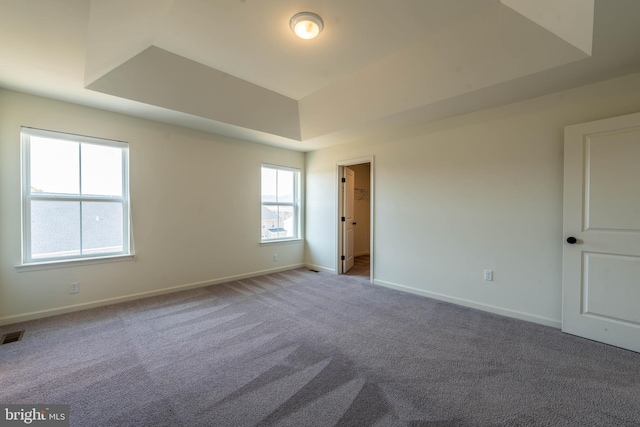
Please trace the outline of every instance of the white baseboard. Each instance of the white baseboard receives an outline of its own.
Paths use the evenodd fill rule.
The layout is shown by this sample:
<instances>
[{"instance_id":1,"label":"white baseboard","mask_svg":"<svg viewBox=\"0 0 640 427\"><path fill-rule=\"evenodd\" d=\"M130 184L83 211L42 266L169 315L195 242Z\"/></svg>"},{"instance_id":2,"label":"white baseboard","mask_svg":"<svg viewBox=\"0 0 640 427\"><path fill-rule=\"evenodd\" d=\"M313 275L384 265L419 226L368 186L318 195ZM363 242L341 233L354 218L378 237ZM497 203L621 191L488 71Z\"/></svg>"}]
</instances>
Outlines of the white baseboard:
<instances>
[{"instance_id":1,"label":"white baseboard","mask_svg":"<svg viewBox=\"0 0 640 427\"><path fill-rule=\"evenodd\" d=\"M434 299L443 301L488 312L527 321L561 329L561 321L514 310L499 307L464 299L423 290L393 283L375 279L374 284L385 287L402 291Z\"/></svg>"},{"instance_id":2,"label":"white baseboard","mask_svg":"<svg viewBox=\"0 0 640 427\"><path fill-rule=\"evenodd\" d=\"M225 277L166 288L96 301L33 312L0 318L0 326L73 312L145 298L234 281L303 267L315 270L336 274L335 269L311 264L296 264L289 266L252 272L244 274ZM445 295L375 279L373 283L377 285L430 298L450 302L455 304L536 323L560 329L561 321L518 311L503 308Z\"/></svg>"},{"instance_id":3,"label":"white baseboard","mask_svg":"<svg viewBox=\"0 0 640 427\"><path fill-rule=\"evenodd\" d=\"M304 267L309 269L331 273L336 274L336 273L335 269L333 269L325 267L312 264L304 264Z\"/></svg>"},{"instance_id":4,"label":"white baseboard","mask_svg":"<svg viewBox=\"0 0 640 427\"><path fill-rule=\"evenodd\" d=\"M15 315L0 318L0 326L48 317L104 306L145 298L213 285L225 283L263 275L296 269L305 266L302 264L296 264L283 267L269 269L243 274L181 285L162 289L144 292L79 304Z\"/></svg>"}]
</instances>

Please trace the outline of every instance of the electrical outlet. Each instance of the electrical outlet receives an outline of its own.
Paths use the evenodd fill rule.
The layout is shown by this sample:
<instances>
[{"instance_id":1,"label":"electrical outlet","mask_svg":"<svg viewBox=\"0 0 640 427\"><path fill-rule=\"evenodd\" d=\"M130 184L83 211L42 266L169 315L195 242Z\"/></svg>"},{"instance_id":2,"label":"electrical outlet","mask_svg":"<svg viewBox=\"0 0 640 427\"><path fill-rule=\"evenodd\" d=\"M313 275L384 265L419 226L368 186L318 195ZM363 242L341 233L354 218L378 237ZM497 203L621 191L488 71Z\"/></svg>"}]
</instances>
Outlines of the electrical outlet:
<instances>
[{"instance_id":1,"label":"electrical outlet","mask_svg":"<svg viewBox=\"0 0 640 427\"><path fill-rule=\"evenodd\" d=\"M487 281L493 281L493 271L491 270L484 270L484 280Z\"/></svg>"},{"instance_id":2,"label":"electrical outlet","mask_svg":"<svg viewBox=\"0 0 640 427\"><path fill-rule=\"evenodd\" d=\"M273 254L273 262L278 262L278 254Z\"/></svg>"},{"instance_id":3,"label":"electrical outlet","mask_svg":"<svg viewBox=\"0 0 640 427\"><path fill-rule=\"evenodd\" d=\"M69 284L69 293L71 294L80 292L79 291L79 283L77 282L73 282Z\"/></svg>"}]
</instances>

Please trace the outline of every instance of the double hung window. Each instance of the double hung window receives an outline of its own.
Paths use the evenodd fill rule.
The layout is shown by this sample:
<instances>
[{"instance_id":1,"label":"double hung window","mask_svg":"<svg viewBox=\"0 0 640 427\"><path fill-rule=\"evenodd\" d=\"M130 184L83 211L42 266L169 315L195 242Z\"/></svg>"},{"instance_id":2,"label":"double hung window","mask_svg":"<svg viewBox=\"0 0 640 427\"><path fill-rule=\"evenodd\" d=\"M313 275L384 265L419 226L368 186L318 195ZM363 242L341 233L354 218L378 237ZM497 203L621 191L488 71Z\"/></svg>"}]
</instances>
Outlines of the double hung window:
<instances>
[{"instance_id":1,"label":"double hung window","mask_svg":"<svg viewBox=\"0 0 640 427\"><path fill-rule=\"evenodd\" d=\"M22 180L23 264L107 257L131 254L129 210L128 143L27 128L22 128Z\"/></svg>"},{"instance_id":2,"label":"double hung window","mask_svg":"<svg viewBox=\"0 0 640 427\"><path fill-rule=\"evenodd\" d=\"M262 241L292 240L300 238L300 199L299 195L300 169L269 165L262 165L262 190L261 217Z\"/></svg>"}]
</instances>

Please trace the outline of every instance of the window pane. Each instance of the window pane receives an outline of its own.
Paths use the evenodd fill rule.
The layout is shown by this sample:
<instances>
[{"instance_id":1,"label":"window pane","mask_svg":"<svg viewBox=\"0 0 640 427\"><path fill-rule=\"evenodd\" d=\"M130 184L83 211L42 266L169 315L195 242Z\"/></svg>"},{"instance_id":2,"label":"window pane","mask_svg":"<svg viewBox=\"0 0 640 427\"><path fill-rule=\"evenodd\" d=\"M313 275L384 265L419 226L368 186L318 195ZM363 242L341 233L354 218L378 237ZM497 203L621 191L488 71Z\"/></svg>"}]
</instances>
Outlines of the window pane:
<instances>
[{"instance_id":1,"label":"window pane","mask_svg":"<svg viewBox=\"0 0 640 427\"><path fill-rule=\"evenodd\" d=\"M75 142L31 136L30 141L30 169L31 189L32 193L38 192L68 194L79 194L79 144Z\"/></svg>"},{"instance_id":2,"label":"window pane","mask_svg":"<svg viewBox=\"0 0 640 427\"><path fill-rule=\"evenodd\" d=\"M32 258L39 258L60 257L80 254L80 203L63 201L31 201L31 244Z\"/></svg>"},{"instance_id":3,"label":"window pane","mask_svg":"<svg viewBox=\"0 0 640 427\"><path fill-rule=\"evenodd\" d=\"M262 202L277 202L277 188L276 184L277 180L277 170L270 168L262 167Z\"/></svg>"},{"instance_id":4,"label":"window pane","mask_svg":"<svg viewBox=\"0 0 640 427\"><path fill-rule=\"evenodd\" d=\"M296 235L296 226L294 214L294 208L291 206L262 206L262 238L265 239L294 238Z\"/></svg>"},{"instance_id":5,"label":"window pane","mask_svg":"<svg viewBox=\"0 0 640 427\"><path fill-rule=\"evenodd\" d=\"M281 203L294 203L294 171L278 170L277 183L277 201Z\"/></svg>"},{"instance_id":6,"label":"window pane","mask_svg":"<svg viewBox=\"0 0 640 427\"><path fill-rule=\"evenodd\" d=\"M82 244L83 254L108 253L119 252L123 252L123 206L119 203L95 202L82 202Z\"/></svg>"},{"instance_id":7,"label":"window pane","mask_svg":"<svg viewBox=\"0 0 640 427\"><path fill-rule=\"evenodd\" d=\"M262 239L269 239L274 238L274 234L273 229L277 228L279 219L278 214L278 206L262 206Z\"/></svg>"},{"instance_id":8,"label":"window pane","mask_svg":"<svg viewBox=\"0 0 640 427\"><path fill-rule=\"evenodd\" d=\"M295 227L294 208L291 206L279 206L279 236L277 237L284 238L289 238L295 237Z\"/></svg>"},{"instance_id":9,"label":"window pane","mask_svg":"<svg viewBox=\"0 0 640 427\"><path fill-rule=\"evenodd\" d=\"M83 144L81 148L82 172L82 194L114 196L122 196L122 150L116 147L104 146L89 144Z\"/></svg>"}]
</instances>

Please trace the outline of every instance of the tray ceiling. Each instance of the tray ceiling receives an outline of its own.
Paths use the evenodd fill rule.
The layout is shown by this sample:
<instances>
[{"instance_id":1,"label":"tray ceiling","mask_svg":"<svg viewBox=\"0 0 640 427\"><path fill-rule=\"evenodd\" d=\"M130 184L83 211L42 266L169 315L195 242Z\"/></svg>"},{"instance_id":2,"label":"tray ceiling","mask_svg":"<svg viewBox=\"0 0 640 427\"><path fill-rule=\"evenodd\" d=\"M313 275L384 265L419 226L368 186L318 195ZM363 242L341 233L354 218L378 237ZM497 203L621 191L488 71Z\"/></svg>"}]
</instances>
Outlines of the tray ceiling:
<instances>
[{"instance_id":1,"label":"tray ceiling","mask_svg":"<svg viewBox=\"0 0 640 427\"><path fill-rule=\"evenodd\" d=\"M32 0L25 2L1 0L0 9L0 86L306 152L360 137L377 130L438 119L548 93L640 70L640 2L633 0L365 0L342 1L240 0ZM320 14L325 22L325 30L314 40L298 40L287 25L292 15L305 9Z\"/></svg>"}]
</instances>

